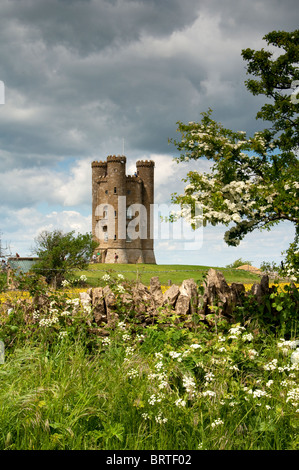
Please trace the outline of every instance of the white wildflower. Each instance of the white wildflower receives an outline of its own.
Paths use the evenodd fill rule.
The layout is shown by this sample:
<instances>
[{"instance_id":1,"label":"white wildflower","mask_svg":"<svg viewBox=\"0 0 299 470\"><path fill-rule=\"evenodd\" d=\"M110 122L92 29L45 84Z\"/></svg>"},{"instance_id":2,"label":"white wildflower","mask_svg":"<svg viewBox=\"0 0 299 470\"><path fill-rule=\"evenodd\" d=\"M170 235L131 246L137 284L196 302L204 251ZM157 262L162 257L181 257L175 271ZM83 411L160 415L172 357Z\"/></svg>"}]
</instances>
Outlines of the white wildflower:
<instances>
[{"instance_id":1,"label":"white wildflower","mask_svg":"<svg viewBox=\"0 0 299 470\"><path fill-rule=\"evenodd\" d=\"M214 428L217 426L222 425L220 424L224 424L224 422L220 419L219 418L217 419L213 422L211 423L211 427Z\"/></svg>"},{"instance_id":2,"label":"white wildflower","mask_svg":"<svg viewBox=\"0 0 299 470\"><path fill-rule=\"evenodd\" d=\"M193 396L196 386L196 385L192 377L188 376L183 376L183 385L187 392Z\"/></svg>"},{"instance_id":3,"label":"white wildflower","mask_svg":"<svg viewBox=\"0 0 299 470\"><path fill-rule=\"evenodd\" d=\"M131 338L129 334L123 334L122 336L122 340L125 342L130 340Z\"/></svg>"},{"instance_id":4,"label":"white wildflower","mask_svg":"<svg viewBox=\"0 0 299 470\"><path fill-rule=\"evenodd\" d=\"M134 348L132 346L128 346L127 348L126 346L125 353L127 356L133 355L134 351Z\"/></svg>"},{"instance_id":5,"label":"white wildflower","mask_svg":"<svg viewBox=\"0 0 299 470\"><path fill-rule=\"evenodd\" d=\"M246 334L243 334L242 339L244 341L252 341L253 339L253 335L250 333Z\"/></svg>"},{"instance_id":6,"label":"white wildflower","mask_svg":"<svg viewBox=\"0 0 299 470\"><path fill-rule=\"evenodd\" d=\"M156 365L155 363L155 368L158 370L162 369L163 367L164 366L162 361L158 362Z\"/></svg>"},{"instance_id":7,"label":"white wildflower","mask_svg":"<svg viewBox=\"0 0 299 470\"><path fill-rule=\"evenodd\" d=\"M250 349L247 351L249 358L249 359L253 359L260 354L254 349Z\"/></svg>"},{"instance_id":8,"label":"white wildflower","mask_svg":"<svg viewBox=\"0 0 299 470\"><path fill-rule=\"evenodd\" d=\"M171 357L178 360L178 362L181 362L182 361L181 357L181 353L179 353L174 351L170 351L169 354Z\"/></svg>"},{"instance_id":9,"label":"white wildflower","mask_svg":"<svg viewBox=\"0 0 299 470\"><path fill-rule=\"evenodd\" d=\"M213 391L209 390L205 391L201 394L205 397L206 396L215 397L216 395L217 394Z\"/></svg>"},{"instance_id":10,"label":"white wildflower","mask_svg":"<svg viewBox=\"0 0 299 470\"><path fill-rule=\"evenodd\" d=\"M214 374L211 372L210 372L206 374L204 378L205 378L206 382L210 382L214 380Z\"/></svg>"},{"instance_id":11,"label":"white wildflower","mask_svg":"<svg viewBox=\"0 0 299 470\"><path fill-rule=\"evenodd\" d=\"M125 288L121 285L117 285L116 288L117 292L121 294L125 293Z\"/></svg>"},{"instance_id":12,"label":"white wildflower","mask_svg":"<svg viewBox=\"0 0 299 470\"><path fill-rule=\"evenodd\" d=\"M277 367L277 361L278 363L277 359L274 359L268 363L264 365L264 369L267 370L272 371L270 370L275 370Z\"/></svg>"},{"instance_id":13,"label":"white wildflower","mask_svg":"<svg viewBox=\"0 0 299 470\"><path fill-rule=\"evenodd\" d=\"M180 398L175 401L175 405L179 407L185 407L186 405L186 401L181 398Z\"/></svg>"},{"instance_id":14,"label":"white wildflower","mask_svg":"<svg viewBox=\"0 0 299 470\"><path fill-rule=\"evenodd\" d=\"M161 352L157 352L156 354L155 352L155 357L158 359L163 359L163 354Z\"/></svg>"},{"instance_id":15,"label":"white wildflower","mask_svg":"<svg viewBox=\"0 0 299 470\"><path fill-rule=\"evenodd\" d=\"M148 400L148 403L151 405L155 405L155 403L157 403L161 402L161 396L157 396L154 394L152 394Z\"/></svg>"},{"instance_id":16,"label":"white wildflower","mask_svg":"<svg viewBox=\"0 0 299 470\"><path fill-rule=\"evenodd\" d=\"M155 417L155 421L158 423L165 423L169 420L167 418L163 418L161 412L156 416Z\"/></svg>"},{"instance_id":17,"label":"white wildflower","mask_svg":"<svg viewBox=\"0 0 299 470\"><path fill-rule=\"evenodd\" d=\"M122 330L125 330L126 329L126 325L124 321L120 321L119 323L118 321L117 327Z\"/></svg>"},{"instance_id":18,"label":"white wildflower","mask_svg":"<svg viewBox=\"0 0 299 470\"><path fill-rule=\"evenodd\" d=\"M299 387L292 389L287 392L287 397L286 402L291 401L291 403L293 406L297 406L299 402Z\"/></svg>"},{"instance_id":19,"label":"white wildflower","mask_svg":"<svg viewBox=\"0 0 299 470\"><path fill-rule=\"evenodd\" d=\"M290 359L293 364L299 364L299 350L296 351L291 354L291 355Z\"/></svg>"},{"instance_id":20,"label":"white wildflower","mask_svg":"<svg viewBox=\"0 0 299 470\"><path fill-rule=\"evenodd\" d=\"M58 338L61 339L62 339L66 337L67 335L67 331L61 331L60 333L59 331Z\"/></svg>"},{"instance_id":21,"label":"white wildflower","mask_svg":"<svg viewBox=\"0 0 299 470\"><path fill-rule=\"evenodd\" d=\"M189 346L191 350L192 349L198 349L198 348L202 349L202 346L196 343L194 343Z\"/></svg>"},{"instance_id":22,"label":"white wildflower","mask_svg":"<svg viewBox=\"0 0 299 470\"><path fill-rule=\"evenodd\" d=\"M131 379L132 379L138 376L138 371L135 369L134 368L130 369L127 373L127 376Z\"/></svg>"},{"instance_id":23,"label":"white wildflower","mask_svg":"<svg viewBox=\"0 0 299 470\"><path fill-rule=\"evenodd\" d=\"M105 336L102 340L102 345L105 346L109 345L111 342L110 338L106 337Z\"/></svg>"}]
</instances>

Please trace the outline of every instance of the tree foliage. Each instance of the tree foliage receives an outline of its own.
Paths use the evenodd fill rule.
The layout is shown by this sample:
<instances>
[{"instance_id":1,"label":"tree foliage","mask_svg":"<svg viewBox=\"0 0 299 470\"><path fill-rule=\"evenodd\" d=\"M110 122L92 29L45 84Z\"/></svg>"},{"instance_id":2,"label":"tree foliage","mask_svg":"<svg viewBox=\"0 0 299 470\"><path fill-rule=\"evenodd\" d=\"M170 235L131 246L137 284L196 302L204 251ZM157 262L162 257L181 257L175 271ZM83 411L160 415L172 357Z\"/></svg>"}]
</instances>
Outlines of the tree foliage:
<instances>
[{"instance_id":1,"label":"tree foliage","mask_svg":"<svg viewBox=\"0 0 299 470\"><path fill-rule=\"evenodd\" d=\"M245 82L247 88L254 95L263 95L273 102L264 104L256 117L271 124L263 130L248 137L244 131L234 132L211 118L212 110L201 113L202 118L200 122L178 123L178 130L181 134L181 140L170 139L180 152L180 156L175 159L179 162L206 158L212 162L210 173L189 172L184 182L188 182L183 195L173 194L173 203L194 207L196 201L203 208L203 213L182 210L178 215L188 217L193 228L208 222L215 225L220 223L230 227L225 234L225 240L228 245L237 246L245 235L256 229L270 229L274 225L284 220L294 223L297 235L299 231L299 172L298 159L299 137L299 120L298 116L299 100L294 94L294 88L298 85L299 73L297 65L299 61L299 29L293 32L273 31L264 37L268 45L276 47L275 51L264 50L256 51L248 49L242 51L243 58L247 63L247 73L254 76ZM291 249L295 256L298 249L298 235Z\"/></svg>"},{"instance_id":2,"label":"tree foliage","mask_svg":"<svg viewBox=\"0 0 299 470\"><path fill-rule=\"evenodd\" d=\"M52 232L46 231L41 232L39 236L35 239L36 245L34 251L40 260L34 265L34 271L39 274L44 275L49 283L55 280L58 286L59 286L65 277L66 273L73 269L83 269L87 267L91 256L97 245L93 240L92 235L87 233L75 235L74 231L64 233L58 229Z\"/></svg>"}]
</instances>

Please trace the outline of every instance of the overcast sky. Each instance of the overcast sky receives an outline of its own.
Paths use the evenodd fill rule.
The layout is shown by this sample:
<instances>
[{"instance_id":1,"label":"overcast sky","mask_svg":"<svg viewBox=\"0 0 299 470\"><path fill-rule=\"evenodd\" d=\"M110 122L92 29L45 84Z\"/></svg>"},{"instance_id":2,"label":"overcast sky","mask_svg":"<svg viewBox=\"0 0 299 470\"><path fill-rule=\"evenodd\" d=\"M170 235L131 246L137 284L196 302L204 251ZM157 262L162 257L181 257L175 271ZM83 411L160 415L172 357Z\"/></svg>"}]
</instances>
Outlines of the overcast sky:
<instances>
[{"instance_id":1,"label":"overcast sky","mask_svg":"<svg viewBox=\"0 0 299 470\"><path fill-rule=\"evenodd\" d=\"M125 154L127 158L127 174L133 173L137 159L151 159L155 160L155 188L156 204L170 203L171 193L184 191L182 179L191 168L207 172L208 164L204 160L192 165L175 163L176 150L167 140L176 135L177 121L200 121L200 113L212 108L214 119L235 130L245 130L250 134L264 126L254 118L264 99L252 96L245 88L246 70L241 54L242 49L267 47L262 36L273 30L291 31L298 28L298 5L296 0L91 0L0 0L0 78L5 84L5 104L0 105L0 229L3 241L9 242L13 253L29 256L36 236L44 229L76 230L81 233L91 232L91 161L104 159L111 154ZM257 232L247 237L238 248L228 248L223 241L224 227L205 227L198 239L198 249L190 249L180 240L157 239L154 244L158 264L191 264L223 266L241 257L259 266L262 261L280 261L282 252L294 238L294 227L284 222L270 232Z\"/></svg>"}]
</instances>

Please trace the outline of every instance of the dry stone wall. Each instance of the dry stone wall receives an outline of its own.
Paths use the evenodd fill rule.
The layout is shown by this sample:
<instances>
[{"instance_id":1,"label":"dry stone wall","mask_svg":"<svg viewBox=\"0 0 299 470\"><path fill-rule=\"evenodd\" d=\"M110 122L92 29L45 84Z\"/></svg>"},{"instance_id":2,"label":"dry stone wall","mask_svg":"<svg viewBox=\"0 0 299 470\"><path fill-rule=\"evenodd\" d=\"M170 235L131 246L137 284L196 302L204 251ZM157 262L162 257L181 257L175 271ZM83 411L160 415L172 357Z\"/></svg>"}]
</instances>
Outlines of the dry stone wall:
<instances>
[{"instance_id":1,"label":"dry stone wall","mask_svg":"<svg viewBox=\"0 0 299 470\"><path fill-rule=\"evenodd\" d=\"M125 293L115 295L109 286L93 288L81 294L81 300L89 302L92 307L93 315L95 323L100 326L106 324L111 327L118 318L120 304L126 314L135 316L144 326L154 323L160 312L166 315L176 314L177 322L181 320L186 321L191 320L193 315L197 314L200 320L205 321L208 315L216 311L218 315L231 318L235 307L241 306L245 296L251 294L256 301L261 304L265 296L271 292L268 275L264 275L259 283L253 285L250 292L246 294L244 285L240 283L234 283L228 285L222 273L214 269L210 269L203 283L203 289L199 288L193 279L184 280L180 286L174 284L163 294L158 277L153 277L150 282L150 288L139 282L134 286L131 294Z\"/></svg>"}]
</instances>

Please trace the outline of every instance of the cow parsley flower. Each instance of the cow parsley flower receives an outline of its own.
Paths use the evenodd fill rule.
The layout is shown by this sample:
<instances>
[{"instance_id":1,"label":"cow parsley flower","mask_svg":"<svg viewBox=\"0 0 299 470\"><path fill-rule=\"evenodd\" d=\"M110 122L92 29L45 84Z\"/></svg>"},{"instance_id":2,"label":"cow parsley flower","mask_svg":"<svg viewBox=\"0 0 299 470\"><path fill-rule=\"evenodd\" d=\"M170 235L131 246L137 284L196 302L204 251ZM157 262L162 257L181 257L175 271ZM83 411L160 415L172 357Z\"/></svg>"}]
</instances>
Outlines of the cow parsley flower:
<instances>
[{"instance_id":1,"label":"cow parsley flower","mask_svg":"<svg viewBox=\"0 0 299 470\"><path fill-rule=\"evenodd\" d=\"M214 380L214 374L211 372L210 372L206 374L204 378L205 378L206 382L210 382Z\"/></svg>"},{"instance_id":2,"label":"cow parsley flower","mask_svg":"<svg viewBox=\"0 0 299 470\"><path fill-rule=\"evenodd\" d=\"M117 285L116 288L117 292L121 294L125 293L125 288L121 285Z\"/></svg>"},{"instance_id":3,"label":"cow parsley flower","mask_svg":"<svg viewBox=\"0 0 299 470\"><path fill-rule=\"evenodd\" d=\"M127 376L131 379L132 379L138 376L138 371L135 369L134 368L130 369L127 373Z\"/></svg>"},{"instance_id":4,"label":"cow parsley flower","mask_svg":"<svg viewBox=\"0 0 299 470\"><path fill-rule=\"evenodd\" d=\"M156 417L155 415L155 420L156 422L161 424L162 423L166 423L168 420L168 418L162 417L162 413L160 411Z\"/></svg>"},{"instance_id":5,"label":"cow parsley flower","mask_svg":"<svg viewBox=\"0 0 299 470\"><path fill-rule=\"evenodd\" d=\"M268 363L264 365L264 369L267 370L271 371L276 369L277 367L277 361L278 363L277 359L274 359Z\"/></svg>"},{"instance_id":6,"label":"cow parsley flower","mask_svg":"<svg viewBox=\"0 0 299 470\"><path fill-rule=\"evenodd\" d=\"M175 405L179 407L185 407L186 405L186 401L181 398L180 398L175 401Z\"/></svg>"},{"instance_id":7,"label":"cow parsley flower","mask_svg":"<svg viewBox=\"0 0 299 470\"><path fill-rule=\"evenodd\" d=\"M250 333L246 334L243 334L242 339L244 341L249 341L249 342L253 340L253 335Z\"/></svg>"},{"instance_id":8,"label":"cow parsley flower","mask_svg":"<svg viewBox=\"0 0 299 470\"><path fill-rule=\"evenodd\" d=\"M126 325L124 321L120 321L119 323L118 321L117 327L122 330L125 330L126 329Z\"/></svg>"},{"instance_id":9,"label":"cow parsley flower","mask_svg":"<svg viewBox=\"0 0 299 470\"><path fill-rule=\"evenodd\" d=\"M260 389L257 389L252 392L254 393L252 393L254 398L259 398L263 396L268 397L269 397L268 393Z\"/></svg>"},{"instance_id":10,"label":"cow parsley flower","mask_svg":"<svg viewBox=\"0 0 299 470\"><path fill-rule=\"evenodd\" d=\"M215 420L215 421L211 423L211 427L214 428L221 425L222 424L224 424L224 422L220 419L219 418Z\"/></svg>"},{"instance_id":11,"label":"cow parsley flower","mask_svg":"<svg viewBox=\"0 0 299 470\"><path fill-rule=\"evenodd\" d=\"M217 394L213 391L209 390L205 391L201 394L205 397L206 396L215 397L216 395Z\"/></svg>"},{"instance_id":12,"label":"cow parsley flower","mask_svg":"<svg viewBox=\"0 0 299 470\"><path fill-rule=\"evenodd\" d=\"M163 354L160 352L156 352L155 355L156 358L159 359L163 359Z\"/></svg>"},{"instance_id":13,"label":"cow parsley flower","mask_svg":"<svg viewBox=\"0 0 299 470\"><path fill-rule=\"evenodd\" d=\"M61 339L65 338L68 334L67 335L67 331L63 330L65 331L60 331L58 335L58 338Z\"/></svg>"},{"instance_id":14,"label":"cow parsley flower","mask_svg":"<svg viewBox=\"0 0 299 470\"><path fill-rule=\"evenodd\" d=\"M109 345L111 343L111 339L107 337L104 337L102 340L102 345L105 346Z\"/></svg>"},{"instance_id":15,"label":"cow parsley flower","mask_svg":"<svg viewBox=\"0 0 299 470\"><path fill-rule=\"evenodd\" d=\"M183 376L183 385L187 392L192 396L194 395L194 390L195 392L196 385L192 377L188 376Z\"/></svg>"},{"instance_id":16,"label":"cow parsley flower","mask_svg":"<svg viewBox=\"0 0 299 470\"><path fill-rule=\"evenodd\" d=\"M171 357L178 360L178 362L181 362L182 360L181 355L182 354L174 351L170 351L169 354Z\"/></svg>"},{"instance_id":17,"label":"cow parsley flower","mask_svg":"<svg viewBox=\"0 0 299 470\"><path fill-rule=\"evenodd\" d=\"M246 352L248 352L249 359L253 359L260 354L254 349L250 349Z\"/></svg>"},{"instance_id":18,"label":"cow parsley flower","mask_svg":"<svg viewBox=\"0 0 299 470\"><path fill-rule=\"evenodd\" d=\"M298 407L299 399L299 387L292 389L287 392L287 396L286 401L287 402L291 401L291 404L296 407L297 405Z\"/></svg>"},{"instance_id":19,"label":"cow parsley flower","mask_svg":"<svg viewBox=\"0 0 299 470\"><path fill-rule=\"evenodd\" d=\"M162 361L158 362L156 365L155 363L155 368L158 370L162 369L163 367L164 366Z\"/></svg>"},{"instance_id":20,"label":"cow parsley flower","mask_svg":"<svg viewBox=\"0 0 299 470\"><path fill-rule=\"evenodd\" d=\"M291 354L291 355L290 359L293 364L299 364L299 350L296 351Z\"/></svg>"}]
</instances>

